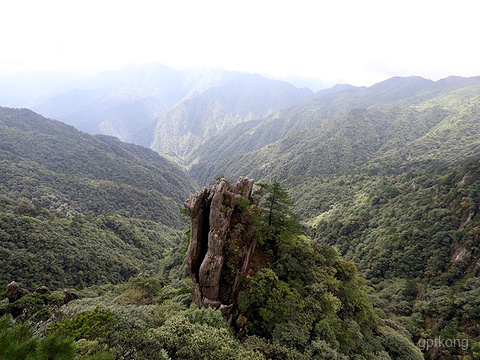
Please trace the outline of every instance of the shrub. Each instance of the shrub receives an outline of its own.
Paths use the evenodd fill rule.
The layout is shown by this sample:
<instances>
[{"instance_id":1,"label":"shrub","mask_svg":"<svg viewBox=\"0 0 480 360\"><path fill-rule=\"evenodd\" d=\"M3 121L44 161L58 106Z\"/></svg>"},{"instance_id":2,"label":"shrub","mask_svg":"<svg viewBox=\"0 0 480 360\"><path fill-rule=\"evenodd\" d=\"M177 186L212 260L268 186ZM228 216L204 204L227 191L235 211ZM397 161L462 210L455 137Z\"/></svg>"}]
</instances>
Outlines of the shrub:
<instances>
[{"instance_id":1,"label":"shrub","mask_svg":"<svg viewBox=\"0 0 480 360\"><path fill-rule=\"evenodd\" d=\"M110 329L114 322L113 312L109 310L104 310L98 307L91 311L86 311L77 315L72 318L65 317L60 323L51 327L51 330L60 335L72 337L76 340L82 339L93 340L100 337L104 337Z\"/></svg>"},{"instance_id":2,"label":"shrub","mask_svg":"<svg viewBox=\"0 0 480 360\"><path fill-rule=\"evenodd\" d=\"M31 293L26 295L14 302L8 305L8 310L12 315L13 317L17 317L23 314L25 318L38 318L38 321L49 317L47 308L56 308L60 307L63 303L62 299L54 295L34 293Z\"/></svg>"},{"instance_id":3,"label":"shrub","mask_svg":"<svg viewBox=\"0 0 480 360\"><path fill-rule=\"evenodd\" d=\"M421 352L410 340L389 328L383 328L379 329L382 334L381 340L382 344L392 359L402 360L406 360L423 359L423 355Z\"/></svg>"},{"instance_id":4,"label":"shrub","mask_svg":"<svg viewBox=\"0 0 480 360\"><path fill-rule=\"evenodd\" d=\"M243 347L235 338L218 311L210 309L190 309L186 311L170 317L160 328L151 330L150 335L157 341L160 346L164 348L172 359L198 359L200 353L203 358L210 359L240 360L241 359L265 359L262 355L257 352Z\"/></svg>"},{"instance_id":5,"label":"shrub","mask_svg":"<svg viewBox=\"0 0 480 360\"><path fill-rule=\"evenodd\" d=\"M0 359L11 360L72 360L77 358L74 344L71 339L59 337L57 334L51 334L47 337L43 339L34 336L30 327L25 323L20 323L12 325L9 317L2 317L0 320ZM92 356L82 357L83 360L109 360L114 359L108 354L104 353L100 353Z\"/></svg>"}]
</instances>

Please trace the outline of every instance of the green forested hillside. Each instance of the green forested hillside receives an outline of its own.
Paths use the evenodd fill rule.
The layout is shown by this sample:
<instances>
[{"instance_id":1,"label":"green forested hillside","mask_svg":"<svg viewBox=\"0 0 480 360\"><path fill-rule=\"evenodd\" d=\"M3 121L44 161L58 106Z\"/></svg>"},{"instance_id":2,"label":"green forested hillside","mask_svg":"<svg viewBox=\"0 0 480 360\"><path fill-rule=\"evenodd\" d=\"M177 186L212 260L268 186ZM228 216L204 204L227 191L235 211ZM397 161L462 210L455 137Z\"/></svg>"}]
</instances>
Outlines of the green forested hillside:
<instances>
[{"instance_id":1,"label":"green forested hillside","mask_svg":"<svg viewBox=\"0 0 480 360\"><path fill-rule=\"evenodd\" d=\"M254 236L256 243L252 261L248 263L248 275L243 279L233 304L236 308L234 317L226 321L222 316L222 309L199 308L192 303L189 283L182 278L184 271L178 250L167 255L165 271L163 275L130 277L129 281L119 285L90 286L79 291L80 298L63 306L57 291L50 295L33 293L12 302L3 300L5 293L0 293L0 315L9 314L4 318L0 318L0 340L7 339L7 347L0 342L0 358L22 350L26 354L56 352L54 345L62 344L61 353L69 352L67 359L111 359L257 359L261 360L274 359L343 359L413 360L422 358L421 351L415 346L408 331L398 323L387 318L374 306L368 296L364 280L358 277L356 267L352 262L343 260L331 246L313 244L311 239L302 234L287 192L277 183L270 185L263 183L256 188L253 197L237 197L232 205L235 224L232 228L240 237L228 239L225 244L229 260L237 261L245 242ZM114 254L118 243L108 242L108 246ZM121 275L123 270L112 265L111 272ZM225 266L238 274L246 269L231 269L231 262ZM51 345L48 352L41 348L44 342ZM243 224L250 224L248 230L239 231ZM37 242L37 246L44 244L48 239L42 238ZM53 277L60 276L53 268L49 269ZM41 339L32 336L32 326ZM217 211L226 214L226 205ZM87 260L97 265L94 256ZM51 359L44 354L40 359ZM15 322L11 326L10 314Z\"/></svg>"},{"instance_id":2,"label":"green forested hillside","mask_svg":"<svg viewBox=\"0 0 480 360\"><path fill-rule=\"evenodd\" d=\"M66 317L55 331L76 334L76 321L111 311L115 319L111 329L98 336L84 334L77 339L83 351L108 349L122 356L133 348L139 358L196 358L200 352L226 358L351 358L410 359L421 354L413 345L435 338L463 340L462 346L421 349L427 359L480 359L479 275L480 271L480 79L450 78L435 82L414 78L395 78L368 88L341 87L320 93L311 101L280 111L267 118L244 123L208 142L191 160L190 174L203 184L222 174L230 179L242 175L269 182L279 181L288 190L302 221L302 231L316 240L313 245L301 234L270 240L269 256L253 261L267 266L251 274L240 300L246 338L241 344L217 312L187 308L190 304L189 285L182 280L185 220L179 214L181 203L195 186L186 174L150 150L122 143L111 137L86 135L60 123L43 118L27 110L0 109L0 283L15 279L32 288L43 283L80 288L94 284L121 283L139 272L174 274L175 279L134 277L126 285L85 288L83 300L64 309ZM358 279L354 263L365 280Z\"/></svg>"},{"instance_id":3,"label":"green forested hillside","mask_svg":"<svg viewBox=\"0 0 480 360\"><path fill-rule=\"evenodd\" d=\"M436 284L452 284L471 270L476 272L478 257L479 226L477 214L480 204L480 175L479 171L480 157L478 156L454 166L432 166L426 169L410 171L401 175L377 175L363 181L364 189L359 189L350 201L340 202L313 220L318 237L323 242L335 245L356 262L369 278L389 278L393 277L422 278Z\"/></svg>"},{"instance_id":4,"label":"green forested hillside","mask_svg":"<svg viewBox=\"0 0 480 360\"><path fill-rule=\"evenodd\" d=\"M391 116L396 117L402 112L411 107L412 111L419 110L414 105L428 104L433 112L436 106L446 111L450 106L448 97L456 97L463 91L467 97L473 94L480 81L478 78L460 78L452 77L435 82L416 77L409 78L393 78L368 88L359 88L340 86L319 92L314 99L290 108L281 110L264 119L257 120L238 125L229 131L218 136L200 147L193 158L189 160L191 165L190 174L201 183L207 181L211 172L227 172L231 170L228 166L232 158L241 163L250 158L257 158L255 154L251 156L247 154L292 136L289 142L293 143L293 147L284 142L287 148L276 149L266 148L273 159L286 152L298 152L303 143L302 138L307 135L307 141L315 141L319 143L325 140L324 127L330 128L334 131L342 131L342 117L354 118L360 109L378 113L377 123L386 128L396 122ZM410 126L417 114L412 114L404 113L407 118L397 125L406 124L410 115ZM260 166L247 162L243 170L252 171ZM435 114L432 120L438 120L441 114ZM428 125L420 121L416 128ZM375 131L384 131L382 127ZM304 146L312 148L312 144ZM430 116L426 113L420 116ZM393 131L395 127L386 130ZM384 139L374 139L378 142ZM260 159L265 162L270 159ZM446 106L440 105L445 101ZM339 117L337 121L332 119ZM407 129L403 129L404 135ZM315 133L311 134L312 129Z\"/></svg>"},{"instance_id":5,"label":"green forested hillside","mask_svg":"<svg viewBox=\"0 0 480 360\"><path fill-rule=\"evenodd\" d=\"M469 339L469 351L456 348L430 349L426 353L427 358L457 358L462 355L477 358L480 338L477 293L479 266L479 209L480 103L480 83L478 79L449 78L435 83L412 81L402 91L397 78L367 89L349 89L345 92L325 95L336 112L325 117L324 108L315 110L311 104L321 101L322 97L283 112L291 114L288 120L280 114L275 121L280 130L286 120L309 125L271 142L250 152L247 145L228 157L206 165L200 162L190 170L201 182L207 173L235 176L245 173L258 180L279 181L289 190L306 227L319 243L336 246L342 255L354 261L362 274L371 282L373 303L408 326L416 341L435 337ZM237 138L246 139L254 133L251 128ZM265 126L273 126L274 120L266 118ZM259 120L256 129L264 126Z\"/></svg>"},{"instance_id":6,"label":"green forested hillside","mask_svg":"<svg viewBox=\"0 0 480 360\"><path fill-rule=\"evenodd\" d=\"M185 157L190 155L199 145L208 141L211 137L224 132L239 123L262 117L283 107L290 106L311 98L314 92L306 88L300 89L286 82L266 78L260 75L229 71L214 68L172 69L160 64L133 65L121 70L111 71L68 83L53 93L44 88L41 98L37 102L21 105L31 107L40 114L73 125L83 131L94 134L98 133L118 137L121 141L131 142L152 148L162 154L167 154L182 162ZM13 97L24 98L29 94L26 88L20 95L18 89L21 82L19 78L4 85L0 84L0 104L8 106ZM2 94L2 89L8 87L13 94ZM37 86L42 90L42 81Z\"/></svg>"},{"instance_id":7,"label":"green forested hillside","mask_svg":"<svg viewBox=\"0 0 480 360\"><path fill-rule=\"evenodd\" d=\"M469 352L478 356L480 333L478 307L478 277L480 273L480 218L478 214L480 203L480 155L454 165L434 165L400 174L363 176L354 181L356 189L348 200L338 202L311 222L318 242L332 245L338 248L342 254L356 263L361 271L371 282L375 304L384 308L389 316L397 317L407 325L416 339L427 339L436 337L462 339L469 342ZM467 354L456 349L437 349L428 353L428 358L454 358L460 354Z\"/></svg>"},{"instance_id":8,"label":"green forested hillside","mask_svg":"<svg viewBox=\"0 0 480 360\"><path fill-rule=\"evenodd\" d=\"M195 186L185 173L152 151L107 137L87 135L59 122L46 119L28 110L0 108L0 242L1 281L21 280L25 285L34 286L49 282L56 286L81 286L90 284L123 281L139 271L157 269L163 250L177 243L185 223L179 212L184 199Z\"/></svg>"},{"instance_id":9,"label":"green forested hillside","mask_svg":"<svg viewBox=\"0 0 480 360\"><path fill-rule=\"evenodd\" d=\"M351 186L338 186L339 175L350 176L362 174L375 174L379 172L401 173L412 168L420 168L432 163L452 163L473 155L480 149L480 129L477 109L480 105L480 82L472 79L452 80L445 83L433 83L434 91L409 94L407 98L384 103L380 100L366 108L357 108L322 120L316 125L290 134L255 151L249 151L246 147L243 154L222 157L209 164L199 163L189 171L200 181L206 180L208 174L223 175L235 177L245 173L254 178L272 181L279 180L288 187L299 206L298 210L304 218L310 218L325 210L346 192L350 192ZM301 123L305 117L314 118L317 114L308 102L305 107L310 110L307 114L298 106L294 118ZM328 191L319 191L322 187Z\"/></svg>"}]
</instances>

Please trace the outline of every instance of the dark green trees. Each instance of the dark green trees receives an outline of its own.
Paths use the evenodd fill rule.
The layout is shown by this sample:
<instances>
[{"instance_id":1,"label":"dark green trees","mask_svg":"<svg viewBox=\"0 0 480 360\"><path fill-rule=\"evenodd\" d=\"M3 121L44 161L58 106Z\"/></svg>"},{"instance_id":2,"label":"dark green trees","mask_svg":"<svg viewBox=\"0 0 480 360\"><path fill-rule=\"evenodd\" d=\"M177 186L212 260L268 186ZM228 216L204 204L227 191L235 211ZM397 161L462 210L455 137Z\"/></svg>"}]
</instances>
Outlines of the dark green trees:
<instances>
[{"instance_id":1,"label":"dark green trees","mask_svg":"<svg viewBox=\"0 0 480 360\"><path fill-rule=\"evenodd\" d=\"M254 257L258 264L253 270L255 274L247 279L245 289L238 295L239 310L247 320L244 330L249 339L259 337L278 347L277 351L291 351L293 358L324 359L326 353L331 354L331 358L338 358L359 356L365 358L388 358L389 349L383 345L385 334L393 334L399 338L404 345L402 350L409 354L411 359L422 359L421 354L407 337L400 334L376 315L365 290L364 283L357 275L356 266L351 262L342 259L334 249L328 246L315 246L311 239L301 233L298 219L292 209L292 203L286 191L277 182L271 185L260 184L260 190L264 195L263 200L258 201L261 209L259 232L260 243L259 249Z\"/></svg>"},{"instance_id":2,"label":"dark green trees","mask_svg":"<svg viewBox=\"0 0 480 360\"><path fill-rule=\"evenodd\" d=\"M60 337L54 333L45 338L41 339L33 335L33 331L26 323L22 323L13 325L8 317L2 317L0 320L0 358L7 360L67 360L80 359L89 360L112 359L112 357L104 353L100 353L95 356L77 357L75 347L71 339Z\"/></svg>"},{"instance_id":3,"label":"dark green trees","mask_svg":"<svg viewBox=\"0 0 480 360\"><path fill-rule=\"evenodd\" d=\"M277 248L283 240L299 232L299 223L297 215L292 210L293 204L287 191L281 186L279 182L274 182L273 184L259 183L260 193L263 194L266 192L266 196L260 202L262 213L259 235L260 239L260 243L265 243L269 247L273 249Z\"/></svg>"}]
</instances>

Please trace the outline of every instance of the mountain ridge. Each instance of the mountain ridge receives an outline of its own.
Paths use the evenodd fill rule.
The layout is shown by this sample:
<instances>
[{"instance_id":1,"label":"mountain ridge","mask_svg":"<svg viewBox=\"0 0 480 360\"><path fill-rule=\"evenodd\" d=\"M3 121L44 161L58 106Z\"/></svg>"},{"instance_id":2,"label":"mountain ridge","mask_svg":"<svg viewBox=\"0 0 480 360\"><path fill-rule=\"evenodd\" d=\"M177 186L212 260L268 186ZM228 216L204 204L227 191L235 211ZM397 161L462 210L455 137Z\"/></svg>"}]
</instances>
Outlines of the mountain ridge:
<instances>
[{"instance_id":1,"label":"mountain ridge","mask_svg":"<svg viewBox=\"0 0 480 360\"><path fill-rule=\"evenodd\" d=\"M262 117L274 110L300 102L314 96L310 89L298 89L289 83L265 78L261 75L227 71L222 69L208 69L174 70L159 64L146 66L133 66L117 72L108 72L78 83L76 88L58 95L34 107L34 111L70 124L90 133L101 133L118 137L121 141L132 142L154 149L158 152L183 158L196 147L198 143L206 141L210 137L240 122ZM202 121L202 126L193 125L192 116Z\"/></svg>"},{"instance_id":2,"label":"mountain ridge","mask_svg":"<svg viewBox=\"0 0 480 360\"><path fill-rule=\"evenodd\" d=\"M356 109L369 109L374 112L376 108L385 112L385 124L389 122L388 117L393 116L397 112L410 107L412 112L410 116L414 116L415 108L424 105L432 108L436 108L439 113L443 112L441 106L435 104L435 99L442 99L446 101L446 95L465 92L469 97L479 83L480 78L457 78L441 80L436 82L416 77L409 78L393 78L369 88L354 88L348 87L344 90L320 93L310 100L301 104L281 110L266 118L245 123L232 128L229 132L218 136L200 147L195 158L190 159L190 174L201 183L207 181L206 174L228 173L223 165L235 158L240 165L246 162L240 158L245 157L248 152L258 151L263 147L270 146L289 137L296 137L295 133L304 131L308 138L310 130L322 137L323 127L335 121L335 117L345 116ZM258 178L258 174L247 172L255 166L251 165L249 169L243 169L251 176ZM395 83L398 87L393 95L389 90ZM302 135L298 135L296 140L290 141L301 143ZM406 134L407 128L398 128ZM420 89L414 84L420 83Z\"/></svg>"}]
</instances>

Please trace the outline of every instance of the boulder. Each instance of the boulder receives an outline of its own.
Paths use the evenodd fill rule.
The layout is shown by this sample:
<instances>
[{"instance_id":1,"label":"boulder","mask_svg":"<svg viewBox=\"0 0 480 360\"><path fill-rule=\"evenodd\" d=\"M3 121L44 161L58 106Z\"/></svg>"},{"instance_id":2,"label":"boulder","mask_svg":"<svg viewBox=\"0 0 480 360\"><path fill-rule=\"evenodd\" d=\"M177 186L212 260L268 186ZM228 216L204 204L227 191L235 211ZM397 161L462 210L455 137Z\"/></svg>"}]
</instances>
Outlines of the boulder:
<instances>
[{"instance_id":1,"label":"boulder","mask_svg":"<svg viewBox=\"0 0 480 360\"><path fill-rule=\"evenodd\" d=\"M63 298L64 304L66 304L74 300L78 299L78 295L76 293L72 292L67 289L64 289L63 292Z\"/></svg>"},{"instance_id":2,"label":"boulder","mask_svg":"<svg viewBox=\"0 0 480 360\"><path fill-rule=\"evenodd\" d=\"M30 292L26 289L21 287L20 286L16 281L13 281L7 285L6 288L7 297L10 303L13 303Z\"/></svg>"},{"instance_id":3,"label":"boulder","mask_svg":"<svg viewBox=\"0 0 480 360\"><path fill-rule=\"evenodd\" d=\"M47 286L43 285L34 290L35 293L44 294L51 294L51 292Z\"/></svg>"}]
</instances>

